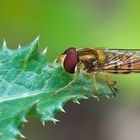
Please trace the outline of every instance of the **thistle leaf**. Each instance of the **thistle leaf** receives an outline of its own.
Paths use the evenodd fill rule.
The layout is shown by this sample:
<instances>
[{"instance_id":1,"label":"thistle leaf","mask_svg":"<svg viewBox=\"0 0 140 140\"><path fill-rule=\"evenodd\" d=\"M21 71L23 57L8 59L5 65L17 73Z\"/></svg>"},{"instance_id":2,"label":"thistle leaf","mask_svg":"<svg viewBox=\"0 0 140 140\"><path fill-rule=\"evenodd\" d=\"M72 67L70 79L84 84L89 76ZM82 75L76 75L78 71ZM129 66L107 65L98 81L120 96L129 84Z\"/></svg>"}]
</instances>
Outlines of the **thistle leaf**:
<instances>
[{"instance_id":1,"label":"thistle leaf","mask_svg":"<svg viewBox=\"0 0 140 140\"><path fill-rule=\"evenodd\" d=\"M59 121L55 118L55 114L59 111L65 112L63 108L64 104L70 100L78 104L80 99L85 99L88 97L93 97L93 91L94 87L91 81L83 74L81 74L78 80L70 86L56 95L54 97L54 93L59 89L63 87L69 83L73 79L75 75L71 75L65 72L59 64L47 62L46 58L46 54L47 50L46 49L40 53L38 51L38 44L39 38L38 38L28 45L24 47L20 47L15 50L12 50L8 48L5 41L4 41L3 45L0 49L0 140L15 140L19 136L23 138L26 137L19 131L23 125L23 123L27 122L28 117L33 116L39 119L44 124L48 121L56 122ZM107 94L108 96L112 96L112 93L105 83L98 83L100 88L99 92L96 96L103 96Z\"/></svg>"}]
</instances>

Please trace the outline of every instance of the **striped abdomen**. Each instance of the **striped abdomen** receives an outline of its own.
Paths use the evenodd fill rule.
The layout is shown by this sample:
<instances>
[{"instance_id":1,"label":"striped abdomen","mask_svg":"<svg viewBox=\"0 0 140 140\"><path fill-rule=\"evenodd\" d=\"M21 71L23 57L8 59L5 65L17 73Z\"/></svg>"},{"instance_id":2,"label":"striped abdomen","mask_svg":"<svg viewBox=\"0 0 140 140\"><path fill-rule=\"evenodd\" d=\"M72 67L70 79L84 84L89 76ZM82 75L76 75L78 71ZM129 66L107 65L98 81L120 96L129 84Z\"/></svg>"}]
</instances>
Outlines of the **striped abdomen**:
<instances>
[{"instance_id":1,"label":"striped abdomen","mask_svg":"<svg viewBox=\"0 0 140 140\"><path fill-rule=\"evenodd\" d=\"M130 58L126 60L124 61L126 62L121 61L117 61L103 68L104 73L105 72L114 73L118 74L117 73L127 74L128 73L140 73L140 58Z\"/></svg>"}]
</instances>

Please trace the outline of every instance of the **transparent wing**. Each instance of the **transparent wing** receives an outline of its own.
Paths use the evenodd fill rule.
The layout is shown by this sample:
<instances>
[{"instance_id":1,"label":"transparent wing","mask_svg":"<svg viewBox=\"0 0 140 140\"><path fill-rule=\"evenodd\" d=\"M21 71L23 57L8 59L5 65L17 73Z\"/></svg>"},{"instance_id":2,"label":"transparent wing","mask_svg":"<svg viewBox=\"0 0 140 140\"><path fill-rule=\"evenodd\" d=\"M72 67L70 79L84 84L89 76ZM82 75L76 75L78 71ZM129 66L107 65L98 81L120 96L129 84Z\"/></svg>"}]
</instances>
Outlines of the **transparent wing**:
<instances>
[{"instance_id":1,"label":"transparent wing","mask_svg":"<svg viewBox=\"0 0 140 140\"><path fill-rule=\"evenodd\" d=\"M103 49L103 50L107 56L107 58L105 62L99 69L105 71L110 72L114 72L118 71L123 72L125 70L129 70L129 73L131 69L131 71L138 70L140 71L140 50L134 49Z\"/></svg>"}]
</instances>

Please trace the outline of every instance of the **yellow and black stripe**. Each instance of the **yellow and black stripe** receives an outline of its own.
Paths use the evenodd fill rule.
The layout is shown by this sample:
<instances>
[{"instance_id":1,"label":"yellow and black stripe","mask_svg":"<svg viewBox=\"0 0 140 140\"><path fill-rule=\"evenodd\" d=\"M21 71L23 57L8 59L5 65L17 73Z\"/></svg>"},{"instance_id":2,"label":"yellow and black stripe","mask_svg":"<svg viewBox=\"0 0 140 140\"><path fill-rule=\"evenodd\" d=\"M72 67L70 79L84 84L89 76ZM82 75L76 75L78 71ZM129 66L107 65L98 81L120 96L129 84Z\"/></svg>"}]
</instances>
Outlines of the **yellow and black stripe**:
<instances>
[{"instance_id":1,"label":"yellow and black stripe","mask_svg":"<svg viewBox=\"0 0 140 140\"><path fill-rule=\"evenodd\" d=\"M140 58L137 58L133 59L129 58L126 62L125 60L125 63L121 64L118 63L120 62L115 62L115 63L110 65L110 66L105 67L103 70L105 72L119 74L123 74L136 73L140 73Z\"/></svg>"}]
</instances>

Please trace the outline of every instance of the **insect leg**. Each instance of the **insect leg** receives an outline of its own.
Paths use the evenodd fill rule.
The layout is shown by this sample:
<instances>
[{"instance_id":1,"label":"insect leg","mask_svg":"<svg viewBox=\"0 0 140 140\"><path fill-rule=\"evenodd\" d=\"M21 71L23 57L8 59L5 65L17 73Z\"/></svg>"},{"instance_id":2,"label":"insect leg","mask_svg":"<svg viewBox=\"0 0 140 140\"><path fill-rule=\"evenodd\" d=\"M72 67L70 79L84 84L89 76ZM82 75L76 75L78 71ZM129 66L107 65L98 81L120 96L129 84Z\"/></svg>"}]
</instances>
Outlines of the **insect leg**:
<instances>
[{"instance_id":1,"label":"insect leg","mask_svg":"<svg viewBox=\"0 0 140 140\"><path fill-rule=\"evenodd\" d=\"M97 93L99 89L98 84L97 85L95 74L91 73L86 73L87 76L92 80L93 84L93 85L95 88L95 90L93 90L94 94L93 95L97 100L98 102L100 100L98 96L97 97Z\"/></svg>"},{"instance_id":2,"label":"insect leg","mask_svg":"<svg viewBox=\"0 0 140 140\"><path fill-rule=\"evenodd\" d=\"M53 95L56 95L60 92L64 90L69 87L69 86L75 82L76 82L76 81L79 77L80 73L81 72L77 71L76 75L68 84L61 88L56 91Z\"/></svg>"},{"instance_id":3,"label":"insect leg","mask_svg":"<svg viewBox=\"0 0 140 140\"><path fill-rule=\"evenodd\" d=\"M88 76L92 81L95 88L96 93L99 89L98 84L97 85L95 74L91 73L86 75L88 75Z\"/></svg>"},{"instance_id":4,"label":"insect leg","mask_svg":"<svg viewBox=\"0 0 140 140\"><path fill-rule=\"evenodd\" d=\"M103 79L106 83L113 93L114 97L116 97L116 95L119 91L118 90L115 86L116 85L116 81L110 80L112 79L107 76L109 75L104 76L106 75L102 76Z\"/></svg>"},{"instance_id":5,"label":"insect leg","mask_svg":"<svg viewBox=\"0 0 140 140\"><path fill-rule=\"evenodd\" d=\"M99 89L98 84L97 85L95 74L94 75L93 73L92 78L94 85L96 91L100 90Z\"/></svg>"}]
</instances>

